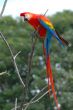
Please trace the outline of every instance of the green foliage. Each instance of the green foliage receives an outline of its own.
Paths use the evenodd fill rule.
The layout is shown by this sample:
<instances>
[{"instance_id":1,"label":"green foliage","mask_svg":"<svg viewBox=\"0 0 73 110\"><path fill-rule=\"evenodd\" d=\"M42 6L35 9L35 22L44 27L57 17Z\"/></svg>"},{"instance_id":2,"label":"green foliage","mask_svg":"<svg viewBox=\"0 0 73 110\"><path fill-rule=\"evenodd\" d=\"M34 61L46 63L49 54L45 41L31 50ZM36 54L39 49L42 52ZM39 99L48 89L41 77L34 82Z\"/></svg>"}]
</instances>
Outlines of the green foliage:
<instances>
[{"instance_id":1,"label":"green foliage","mask_svg":"<svg viewBox=\"0 0 73 110\"><path fill-rule=\"evenodd\" d=\"M53 72L56 90L58 91L57 93L59 101L61 105L62 110L73 110L73 44L73 12L71 11L63 11L65 12L60 12L50 17L51 20L55 26L55 27L64 37L66 39L70 42L70 47L67 47L63 48L60 46L59 45L55 39L52 40L51 55L51 61ZM15 54L19 51L21 51L20 55L17 58L17 62L21 76L25 83L28 65L28 54L30 53L31 49L32 40L31 39L31 31L33 30L30 26L25 23L24 25L23 21L19 18L15 19L11 18L13 17L7 16L0 19L0 31L4 34L12 49L14 54ZM14 108L14 103L16 96L18 99L18 105L23 99L24 98L27 102L27 95L28 94L24 93L22 86L19 81L18 77L15 71L11 57L8 49L0 37L0 72L7 71L8 74L0 75L0 110L10 110L13 106ZM38 40L36 44L33 60L32 69L32 74L30 78L29 77L30 82L29 87L29 101L37 92L37 90L39 90L44 86L46 85L46 80L45 82L46 74L45 63L45 59L43 58L43 64L41 64L39 57L43 57L43 55L42 44L41 40ZM53 110L53 107L55 107L55 105L53 97L51 95L50 102L47 94L46 96L39 101L40 102L36 104L32 104L29 109L30 110ZM60 66L60 68L57 67L57 64L61 65Z\"/></svg>"},{"instance_id":2,"label":"green foliage","mask_svg":"<svg viewBox=\"0 0 73 110\"><path fill-rule=\"evenodd\" d=\"M73 28L73 19L72 21L73 17L73 12L68 10L66 10L62 13L60 12L52 16L51 21L52 19L54 26L55 24L55 28L61 33L65 33L63 32L70 30L68 29Z\"/></svg>"}]
</instances>

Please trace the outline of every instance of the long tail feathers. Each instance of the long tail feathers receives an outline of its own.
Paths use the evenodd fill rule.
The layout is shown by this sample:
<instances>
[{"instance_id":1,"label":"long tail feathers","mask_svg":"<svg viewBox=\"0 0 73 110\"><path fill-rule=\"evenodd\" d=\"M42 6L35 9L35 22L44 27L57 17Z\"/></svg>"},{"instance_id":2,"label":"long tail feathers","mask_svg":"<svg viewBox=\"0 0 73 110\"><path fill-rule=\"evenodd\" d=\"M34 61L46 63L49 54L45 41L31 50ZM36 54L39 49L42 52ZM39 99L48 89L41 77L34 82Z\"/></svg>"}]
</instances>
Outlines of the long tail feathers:
<instances>
[{"instance_id":1,"label":"long tail feathers","mask_svg":"<svg viewBox=\"0 0 73 110\"><path fill-rule=\"evenodd\" d=\"M49 76L49 74L47 74L48 80L48 90L50 90L51 86ZM44 47L44 43L43 46L43 50L45 59L46 61L46 49ZM50 91L49 94L50 96Z\"/></svg>"},{"instance_id":2,"label":"long tail feathers","mask_svg":"<svg viewBox=\"0 0 73 110\"><path fill-rule=\"evenodd\" d=\"M55 90L53 78L51 66L50 61L50 57L48 55L48 58L46 60L46 64L47 74L48 80L50 79L51 86L54 98L56 105L58 110L60 110L59 104L58 101ZM49 82L50 81L48 81L48 82ZM49 85L49 84L48 83L48 85Z\"/></svg>"},{"instance_id":3,"label":"long tail feathers","mask_svg":"<svg viewBox=\"0 0 73 110\"><path fill-rule=\"evenodd\" d=\"M48 81L48 91L51 87L52 91L56 105L58 110L60 110L59 104L58 101L55 90L53 78L51 66L50 61L50 56L46 57L46 49L44 47L44 43L43 45L43 49L46 62L46 68ZM50 96L50 93L49 94Z\"/></svg>"},{"instance_id":4,"label":"long tail feathers","mask_svg":"<svg viewBox=\"0 0 73 110\"><path fill-rule=\"evenodd\" d=\"M57 31L56 29L55 31L59 38L62 42L64 45L68 46L69 44L69 42L62 37L60 35Z\"/></svg>"}]
</instances>

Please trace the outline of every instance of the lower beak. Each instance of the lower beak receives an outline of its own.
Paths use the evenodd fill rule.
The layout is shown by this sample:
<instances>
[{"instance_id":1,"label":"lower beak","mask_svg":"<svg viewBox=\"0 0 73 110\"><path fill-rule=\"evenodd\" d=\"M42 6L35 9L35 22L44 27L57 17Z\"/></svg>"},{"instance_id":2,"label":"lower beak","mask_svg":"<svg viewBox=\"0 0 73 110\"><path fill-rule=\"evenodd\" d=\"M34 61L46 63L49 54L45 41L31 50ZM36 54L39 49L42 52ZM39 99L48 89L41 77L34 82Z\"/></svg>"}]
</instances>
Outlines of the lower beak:
<instances>
[{"instance_id":1,"label":"lower beak","mask_svg":"<svg viewBox=\"0 0 73 110\"><path fill-rule=\"evenodd\" d=\"M24 17L24 21L28 21L28 19Z\"/></svg>"}]
</instances>

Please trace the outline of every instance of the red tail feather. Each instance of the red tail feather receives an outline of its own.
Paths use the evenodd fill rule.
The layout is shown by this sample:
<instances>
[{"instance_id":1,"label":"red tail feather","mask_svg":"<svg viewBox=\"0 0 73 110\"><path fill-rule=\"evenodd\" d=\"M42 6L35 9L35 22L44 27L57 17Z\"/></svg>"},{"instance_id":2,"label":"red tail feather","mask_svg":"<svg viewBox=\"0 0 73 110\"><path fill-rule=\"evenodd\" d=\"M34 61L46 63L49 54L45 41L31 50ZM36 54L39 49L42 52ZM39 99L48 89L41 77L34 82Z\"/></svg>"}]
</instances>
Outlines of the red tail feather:
<instances>
[{"instance_id":1,"label":"red tail feather","mask_svg":"<svg viewBox=\"0 0 73 110\"><path fill-rule=\"evenodd\" d=\"M46 56L46 50L45 49L43 44L44 57L45 55L46 63L46 67L48 80L48 89L50 89L51 87L52 91L56 105L58 110L60 110L60 109L58 101L55 90L53 78L51 66L50 61L50 57L49 55L47 59ZM49 81L50 78L50 83ZM51 86L50 84L51 82Z\"/></svg>"},{"instance_id":2,"label":"red tail feather","mask_svg":"<svg viewBox=\"0 0 73 110\"><path fill-rule=\"evenodd\" d=\"M57 105L59 105L58 101L55 90L53 78L51 66L50 62L50 58L49 56L46 60L46 65L47 73L48 81L50 77L51 86L54 98L56 105L58 109L59 110L60 110L59 106ZM48 76L49 76L49 77L48 78Z\"/></svg>"}]
</instances>

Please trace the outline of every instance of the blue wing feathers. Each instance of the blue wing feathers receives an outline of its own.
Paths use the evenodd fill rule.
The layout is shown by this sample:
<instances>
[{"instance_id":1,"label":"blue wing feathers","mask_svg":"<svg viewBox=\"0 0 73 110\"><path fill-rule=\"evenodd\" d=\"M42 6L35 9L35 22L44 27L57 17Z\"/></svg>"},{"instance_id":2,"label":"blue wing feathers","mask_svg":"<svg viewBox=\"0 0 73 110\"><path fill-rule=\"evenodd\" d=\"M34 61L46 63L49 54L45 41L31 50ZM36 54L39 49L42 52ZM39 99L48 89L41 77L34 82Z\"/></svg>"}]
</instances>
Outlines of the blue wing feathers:
<instances>
[{"instance_id":1,"label":"blue wing feathers","mask_svg":"<svg viewBox=\"0 0 73 110\"><path fill-rule=\"evenodd\" d=\"M50 36L54 36L58 41L61 45L63 48L64 46L62 42L56 33L55 30L54 30L49 27L50 26L46 24L45 21L44 21L40 19L39 20L39 21L42 25L49 33L50 34L52 35ZM49 38L49 35L48 36Z\"/></svg>"}]
</instances>

